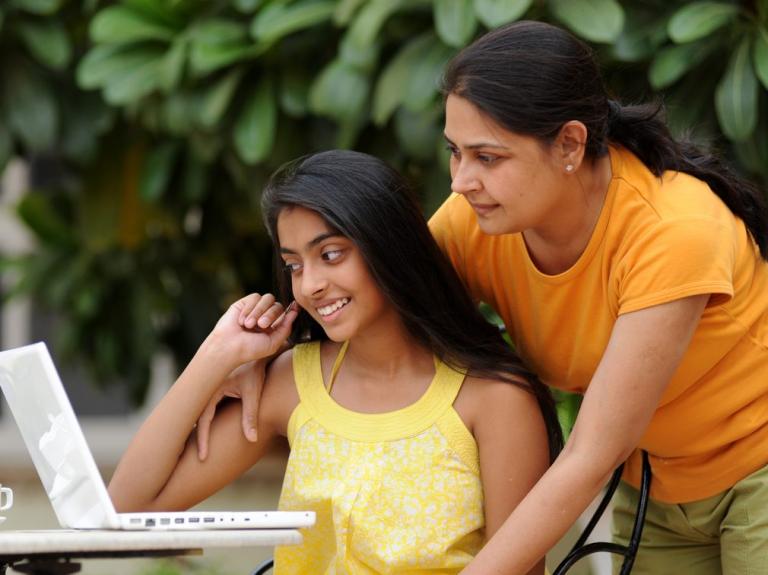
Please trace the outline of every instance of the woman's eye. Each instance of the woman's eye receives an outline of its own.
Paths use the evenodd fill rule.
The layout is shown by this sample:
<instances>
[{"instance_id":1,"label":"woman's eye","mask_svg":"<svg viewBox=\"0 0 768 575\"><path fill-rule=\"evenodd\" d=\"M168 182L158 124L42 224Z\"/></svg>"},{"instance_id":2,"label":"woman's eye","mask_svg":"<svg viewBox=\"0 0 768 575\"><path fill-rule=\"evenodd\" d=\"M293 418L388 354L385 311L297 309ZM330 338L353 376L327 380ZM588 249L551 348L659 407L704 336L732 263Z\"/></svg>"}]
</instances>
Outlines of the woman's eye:
<instances>
[{"instance_id":1,"label":"woman's eye","mask_svg":"<svg viewBox=\"0 0 768 575\"><path fill-rule=\"evenodd\" d=\"M297 263L289 262L285 262L284 267L285 271L286 271L292 274L300 270L301 268L301 264Z\"/></svg>"},{"instance_id":2,"label":"woman's eye","mask_svg":"<svg viewBox=\"0 0 768 575\"><path fill-rule=\"evenodd\" d=\"M325 261L334 261L341 257L342 253L342 250L330 250L323 252L322 256Z\"/></svg>"},{"instance_id":3,"label":"woman's eye","mask_svg":"<svg viewBox=\"0 0 768 575\"><path fill-rule=\"evenodd\" d=\"M455 146L451 145L446 145L446 150L454 157L459 157L460 152L459 151Z\"/></svg>"},{"instance_id":4,"label":"woman's eye","mask_svg":"<svg viewBox=\"0 0 768 575\"><path fill-rule=\"evenodd\" d=\"M493 155L483 154L479 154L477 157L480 162L484 164L491 164L498 159L498 157Z\"/></svg>"}]
</instances>

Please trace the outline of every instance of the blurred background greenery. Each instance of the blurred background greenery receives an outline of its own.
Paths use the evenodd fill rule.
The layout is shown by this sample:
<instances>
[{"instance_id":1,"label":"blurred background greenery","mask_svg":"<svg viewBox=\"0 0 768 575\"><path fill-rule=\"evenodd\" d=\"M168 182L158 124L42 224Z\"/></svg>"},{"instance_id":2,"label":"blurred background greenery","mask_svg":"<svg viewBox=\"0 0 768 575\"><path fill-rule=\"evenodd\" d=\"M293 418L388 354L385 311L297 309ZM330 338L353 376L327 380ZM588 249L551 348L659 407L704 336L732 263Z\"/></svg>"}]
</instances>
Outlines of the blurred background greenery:
<instances>
[{"instance_id":1,"label":"blurred background greenery","mask_svg":"<svg viewBox=\"0 0 768 575\"><path fill-rule=\"evenodd\" d=\"M43 0L4 0L0 5L0 172L11 157L23 158L30 167L29 191L15 209L37 243L31 254L2 258L18 280L6 296L26 295L57 316L57 349L86 362L98 380L125 383L137 404L145 394L151 356L160 348L170 349L181 365L186 362L227 304L246 292L272 289L270 250L257 207L264 178L284 161L321 148L349 147L379 155L404 172L419 189L428 216L448 193L447 155L442 142L442 103L437 84L445 62L463 46L489 29L517 19L537 19L562 24L596 48L611 89L625 104L660 97L666 104L673 129L719 149L743 172L765 186L768 181L768 0L741 1L615 0Z\"/></svg>"}]
</instances>

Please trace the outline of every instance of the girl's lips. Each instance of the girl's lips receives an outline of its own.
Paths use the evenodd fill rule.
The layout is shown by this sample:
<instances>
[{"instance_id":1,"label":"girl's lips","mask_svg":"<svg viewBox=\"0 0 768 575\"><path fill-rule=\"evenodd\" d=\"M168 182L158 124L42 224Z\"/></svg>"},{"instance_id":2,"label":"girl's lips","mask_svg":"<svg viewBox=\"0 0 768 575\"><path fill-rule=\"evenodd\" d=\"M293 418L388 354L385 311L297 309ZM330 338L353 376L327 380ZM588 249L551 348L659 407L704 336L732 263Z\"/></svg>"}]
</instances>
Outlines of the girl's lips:
<instances>
[{"instance_id":1,"label":"girl's lips","mask_svg":"<svg viewBox=\"0 0 768 575\"><path fill-rule=\"evenodd\" d=\"M320 313L319 309L317 309L318 315L321 322L330 322L335 320L340 314L343 309L352 301L348 298L343 298L345 303L340 307L336 309L330 313L326 315Z\"/></svg>"}]
</instances>

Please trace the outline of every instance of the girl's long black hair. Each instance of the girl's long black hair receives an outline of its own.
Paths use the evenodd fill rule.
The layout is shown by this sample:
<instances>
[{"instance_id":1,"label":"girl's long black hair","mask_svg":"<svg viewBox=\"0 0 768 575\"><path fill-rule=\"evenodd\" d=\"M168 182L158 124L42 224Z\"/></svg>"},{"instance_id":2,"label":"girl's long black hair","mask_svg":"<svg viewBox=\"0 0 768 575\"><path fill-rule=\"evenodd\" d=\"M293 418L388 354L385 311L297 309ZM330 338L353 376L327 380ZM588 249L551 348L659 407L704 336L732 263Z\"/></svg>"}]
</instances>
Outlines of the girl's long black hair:
<instances>
[{"instance_id":1,"label":"girl's long black hair","mask_svg":"<svg viewBox=\"0 0 768 575\"><path fill-rule=\"evenodd\" d=\"M562 436L552 397L547 389L504 341L498 329L486 321L468 294L459 277L436 243L406 181L400 174L379 159L359 152L336 150L307 156L284 165L271 178L262 194L262 210L266 226L276 249L275 256L283 301L292 301L290 278L280 265L277 219L283 209L300 206L318 213L330 226L354 242L362 254L379 287L392 303L412 336L441 360L454 368L465 369L474 375L502 379L529 390L537 399L548 430L550 457L552 462L562 446ZM303 310L294 325L292 336L294 342L309 331L312 339L326 338L322 328Z\"/></svg>"},{"instance_id":2,"label":"girl's long black hair","mask_svg":"<svg viewBox=\"0 0 768 575\"><path fill-rule=\"evenodd\" d=\"M586 156L593 159L607 154L609 142L619 144L633 153L657 176L668 170L685 172L707 183L735 215L743 220L764 259L768 259L768 205L764 194L753 184L735 174L716 156L704 151L692 143L674 140L663 117L663 106L656 104L622 106L618 101L609 99L593 51L585 44L565 30L543 22L519 21L489 32L464 49L449 63L443 78L444 95L454 94L468 100L503 127L516 133L535 137L546 144L552 142L567 121L580 120L587 128Z\"/></svg>"}]
</instances>

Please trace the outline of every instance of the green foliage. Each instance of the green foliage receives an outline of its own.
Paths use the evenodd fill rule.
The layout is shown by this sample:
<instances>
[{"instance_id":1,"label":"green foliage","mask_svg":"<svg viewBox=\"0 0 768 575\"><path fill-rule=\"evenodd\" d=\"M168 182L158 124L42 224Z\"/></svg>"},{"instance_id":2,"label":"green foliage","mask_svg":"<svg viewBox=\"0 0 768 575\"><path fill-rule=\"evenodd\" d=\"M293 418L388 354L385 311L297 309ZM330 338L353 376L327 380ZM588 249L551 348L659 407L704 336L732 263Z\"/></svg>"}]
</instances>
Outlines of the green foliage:
<instances>
[{"instance_id":1,"label":"green foliage","mask_svg":"<svg viewBox=\"0 0 768 575\"><path fill-rule=\"evenodd\" d=\"M21 271L15 293L29 293L61 317L61 345L87 360L100 376L124 381L140 399L151 354L159 345L169 346L183 363L188 358L226 304L245 291L272 289L269 246L260 222L257 194L269 173L286 160L320 149L349 146L381 156L409 175L420 188L426 212L437 206L448 191L447 156L442 147L442 99L438 87L443 66L460 48L490 28L525 17L560 23L595 46L612 90L632 101L658 96L665 100L672 127L681 132L692 128L694 138L717 140L743 170L765 184L768 180L768 1L638 0L290 0L9 0L0 4L0 170L12 155L44 160L55 169L43 188L31 190L18 213L40 243L36 254L10 262Z\"/></svg>"}]
</instances>

